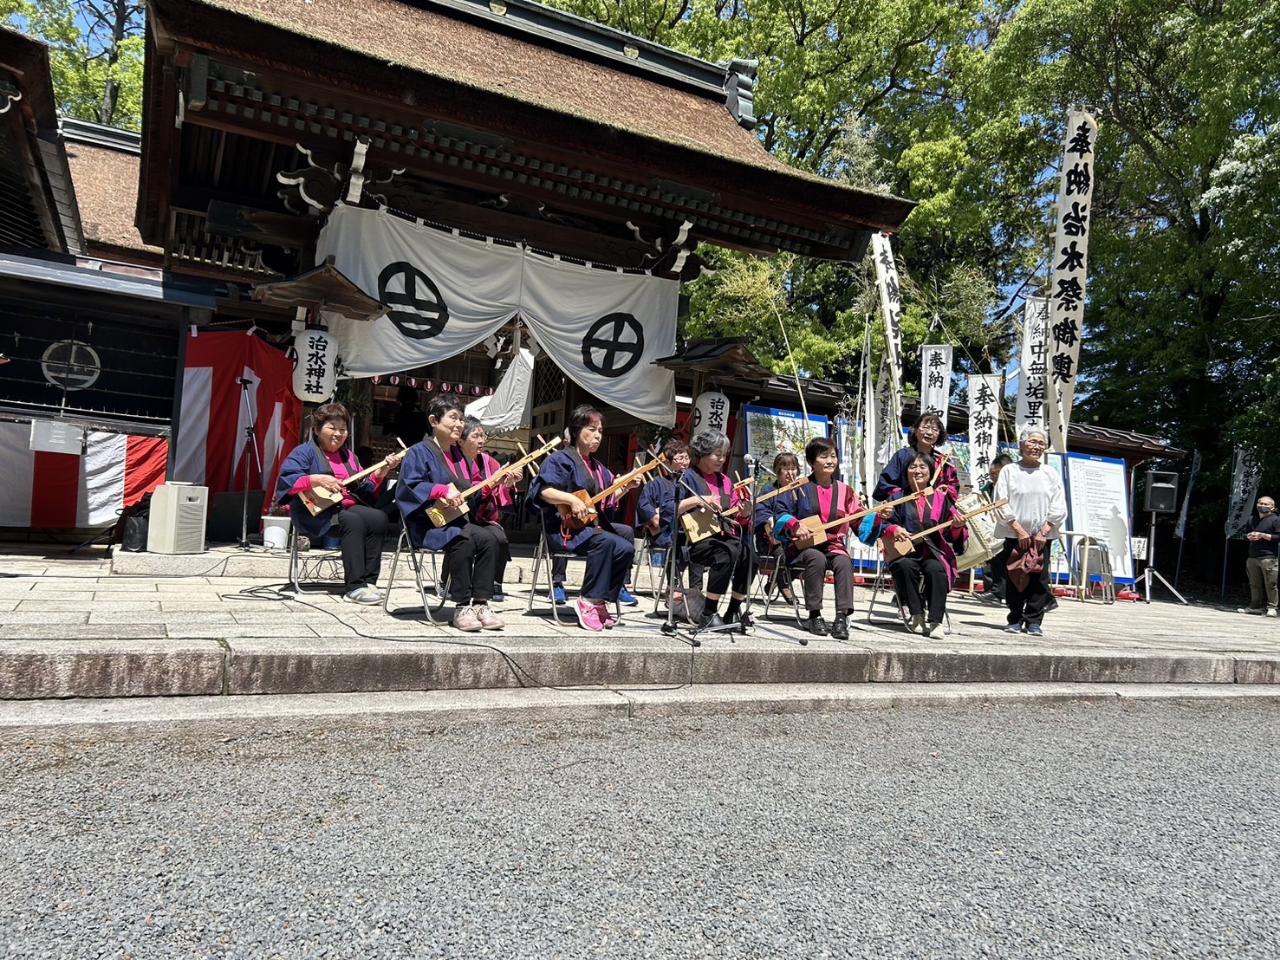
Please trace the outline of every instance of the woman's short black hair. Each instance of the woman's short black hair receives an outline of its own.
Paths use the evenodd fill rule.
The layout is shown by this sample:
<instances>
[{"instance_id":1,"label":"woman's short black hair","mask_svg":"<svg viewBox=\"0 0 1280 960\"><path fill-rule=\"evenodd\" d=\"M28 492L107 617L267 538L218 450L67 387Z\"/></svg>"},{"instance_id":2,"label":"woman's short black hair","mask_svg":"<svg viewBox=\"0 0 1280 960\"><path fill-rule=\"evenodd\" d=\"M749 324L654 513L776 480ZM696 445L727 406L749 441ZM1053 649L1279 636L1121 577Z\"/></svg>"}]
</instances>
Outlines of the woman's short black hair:
<instances>
[{"instance_id":1,"label":"woman's short black hair","mask_svg":"<svg viewBox=\"0 0 1280 960\"><path fill-rule=\"evenodd\" d=\"M806 462L811 466L821 454L836 450L836 444L832 441L823 437L815 437L806 444L805 451Z\"/></svg>"},{"instance_id":2,"label":"woman's short black hair","mask_svg":"<svg viewBox=\"0 0 1280 960\"><path fill-rule=\"evenodd\" d=\"M311 415L311 429L315 434L328 422L342 421L343 425L349 430L351 425L350 413L342 403L332 402L323 404L315 408Z\"/></svg>"},{"instance_id":3,"label":"woman's short black hair","mask_svg":"<svg viewBox=\"0 0 1280 960\"><path fill-rule=\"evenodd\" d=\"M462 399L456 395L440 393L432 396L427 404L428 419L433 418L439 423L447 413L452 410L462 413L464 412L464 405Z\"/></svg>"},{"instance_id":4,"label":"woman's short black hair","mask_svg":"<svg viewBox=\"0 0 1280 960\"><path fill-rule=\"evenodd\" d=\"M990 465L992 467L1002 467L1013 462L1013 457L1007 453L999 453L992 461Z\"/></svg>"},{"instance_id":5,"label":"woman's short black hair","mask_svg":"<svg viewBox=\"0 0 1280 960\"><path fill-rule=\"evenodd\" d=\"M588 426L594 421L598 420L603 429L604 423L604 416L600 410L588 404L580 404L571 412L568 426L570 443L576 444L582 430Z\"/></svg>"},{"instance_id":6,"label":"woman's short black hair","mask_svg":"<svg viewBox=\"0 0 1280 960\"><path fill-rule=\"evenodd\" d=\"M689 451L688 444L683 441L676 438L670 438L664 445L661 452L669 463L677 456L681 454L688 454Z\"/></svg>"},{"instance_id":7,"label":"woman's short black hair","mask_svg":"<svg viewBox=\"0 0 1280 960\"><path fill-rule=\"evenodd\" d=\"M938 427L938 444L944 443L946 439L946 433L941 419L937 414L926 412L919 417L908 433L908 445L914 449L918 447L918 433L921 426L931 422Z\"/></svg>"},{"instance_id":8,"label":"woman's short black hair","mask_svg":"<svg viewBox=\"0 0 1280 960\"><path fill-rule=\"evenodd\" d=\"M478 418L468 415L464 418L464 425L461 439L465 440L478 430L484 430L486 429L482 421Z\"/></svg>"},{"instance_id":9,"label":"woman's short black hair","mask_svg":"<svg viewBox=\"0 0 1280 960\"><path fill-rule=\"evenodd\" d=\"M906 471L917 463L923 463L931 476L936 467L936 461L932 456L922 453L917 453L904 465L903 472L903 477L906 478Z\"/></svg>"}]
</instances>

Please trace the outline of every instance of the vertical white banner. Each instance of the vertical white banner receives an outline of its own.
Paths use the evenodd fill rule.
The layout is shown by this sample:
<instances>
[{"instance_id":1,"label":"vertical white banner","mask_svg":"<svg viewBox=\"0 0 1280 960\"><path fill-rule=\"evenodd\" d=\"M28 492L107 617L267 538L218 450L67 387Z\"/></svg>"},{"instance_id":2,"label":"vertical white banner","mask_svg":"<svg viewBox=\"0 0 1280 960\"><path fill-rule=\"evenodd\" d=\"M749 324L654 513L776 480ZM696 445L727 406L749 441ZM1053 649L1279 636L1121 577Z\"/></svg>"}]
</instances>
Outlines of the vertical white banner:
<instances>
[{"instance_id":1,"label":"vertical white banner","mask_svg":"<svg viewBox=\"0 0 1280 960\"><path fill-rule=\"evenodd\" d=\"M881 306L884 317L889 374L887 378L882 364L880 388L885 391L885 399L890 409L889 415L895 424L901 424L903 376L902 338L901 331L902 309L901 288L889 237L880 233L872 233L871 240Z\"/></svg>"},{"instance_id":2,"label":"vertical white banner","mask_svg":"<svg viewBox=\"0 0 1280 960\"><path fill-rule=\"evenodd\" d=\"M1048 331L1049 355L1048 371L1055 394L1056 411L1049 424L1053 448L1066 452L1066 440L1077 381L1086 294L1088 228L1095 173L1096 120L1087 112L1072 110L1069 114L1065 137L1057 203L1055 239L1050 265L1052 269L1049 296L1051 307Z\"/></svg>"},{"instance_id":3,"label":"vertical white banner","mask_svg":"<svg viewBox=\"0 0 1280 960\"><path fill-rule=\"evenodd\" d=\"M1037 429L1047 431L1047 361L1048 345L1046 341L1048 314L1048 300L1039 298L1029 298L1025 304L1018 394L1015 420L1018 437L1027 429Z\"/></svg>"},{"instance_id":4,"label":"vertical white banner","mask_svg":"<svg viewBox=\"0 0 1280 960\"><path fill-rule=\"evenodd\" d=\"M862 409L858 412L861 420L860 457L860 476L862 481L864 502L869 502L870 493L874 490L878 475L876 466L878 447L878 417L877 390L869 359L864 366L864 382L862 388Z\"/></svg>"},{"instance_id":5,"label":"vertical white banner","mask_svg":"<svg viewBox=\"0 0 1280 960\"><path fill-rule=\"evenodd\" d=\"M999 435L1000 402L1002 391L1002 377L998 375L970 376L968 385L970 468L970 482L976 488L989 470L992 462L998 453Z\"/></svg>"},{"instance_id":6,"label":"vertical white banner","mask_svg":"<svg viewBox=\"0 0 1280 960\"><path fill-rule=\"evenodd\" d=\"M1228 514L1225 526L1225 534L1228 539L1236 537L1246 526L1250 518L1261 476L1261 465L1252 453L1237 447L1234 460Z\"/></svg>"},{"instance_id":7,"label":"vertical white banner","mask_svg":"<svg viewBox=\"0 0 1280 960\"><path fill-rule=\"evenodd\" d=\"M953 353L953 348L949 345L923 345L921 349L921 413L933 413L941 418L944 436L947 432Z\"/></svg>"}]
</instances>

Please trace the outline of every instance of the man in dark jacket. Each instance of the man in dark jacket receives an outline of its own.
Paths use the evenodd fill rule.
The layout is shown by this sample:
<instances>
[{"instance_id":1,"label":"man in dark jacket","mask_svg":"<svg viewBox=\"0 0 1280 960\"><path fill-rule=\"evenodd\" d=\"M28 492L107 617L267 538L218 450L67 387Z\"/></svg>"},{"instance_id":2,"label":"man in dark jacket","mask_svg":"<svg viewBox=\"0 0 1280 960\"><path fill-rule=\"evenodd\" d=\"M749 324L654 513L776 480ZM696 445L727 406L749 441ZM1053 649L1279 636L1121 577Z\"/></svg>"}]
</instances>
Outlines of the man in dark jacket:
<instances>
[{"instance_id":1,"label":"man in dark jacket","mask_svg":"<svg viewBox=\"0 0 1280 960\"><path fill-rule=\"evenodd\" d=\"M1258 499L1256 506L1256 517L1250 521L1246 538L1250 544L1246 568L1250 586L1250 607L1240 608L1238 612L1276 617L1280 606L1280 589L1277 581L1280 568L1280 518L1276 515L1275 500L1267 495Z\"/></svg>"}]
</instances>

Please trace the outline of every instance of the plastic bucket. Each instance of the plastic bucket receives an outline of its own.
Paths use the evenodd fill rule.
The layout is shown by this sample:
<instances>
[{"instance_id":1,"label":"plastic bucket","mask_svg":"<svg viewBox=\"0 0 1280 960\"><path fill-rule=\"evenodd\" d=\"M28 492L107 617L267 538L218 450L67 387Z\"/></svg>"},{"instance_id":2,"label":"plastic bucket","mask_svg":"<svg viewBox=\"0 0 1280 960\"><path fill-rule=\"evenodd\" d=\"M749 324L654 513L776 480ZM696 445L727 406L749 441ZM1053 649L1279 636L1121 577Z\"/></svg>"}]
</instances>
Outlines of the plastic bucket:
<instances>
[{"instance_id":1,"label":"plastic bucket","mask_svg":"<svg viewBox=\"0 0 1280 960\"><path fill-rule=\"evenodd\" d=\"M291 518L287 516L263 516L262 521L262 530L264 547L275 550L285 550L288 542L288 534L291 522Z\"/></svg>"}]
</instances>

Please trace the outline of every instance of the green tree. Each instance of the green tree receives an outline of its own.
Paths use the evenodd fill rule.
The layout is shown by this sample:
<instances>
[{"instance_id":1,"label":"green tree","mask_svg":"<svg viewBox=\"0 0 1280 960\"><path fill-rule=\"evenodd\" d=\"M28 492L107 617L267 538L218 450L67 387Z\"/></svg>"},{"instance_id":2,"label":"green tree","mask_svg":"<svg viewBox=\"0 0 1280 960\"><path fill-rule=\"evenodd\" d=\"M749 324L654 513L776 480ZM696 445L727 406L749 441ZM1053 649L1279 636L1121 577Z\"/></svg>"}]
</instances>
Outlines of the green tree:
<instances>
[{"instance_id":1,"label":"green tree","mask_svg":"<svg viewBox=\"0 0 1280 960\"><path fill-rule=\"evenodd\" d=\"M52 76L59 109L64 115L136 130L141 126L145 13L143 3L138 0L2 0L0 10L7 23L49 44Z\"/></svg>"}]
</instances>

